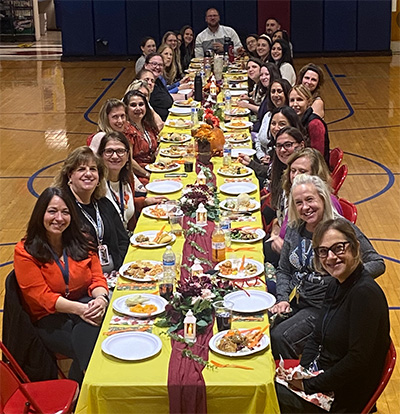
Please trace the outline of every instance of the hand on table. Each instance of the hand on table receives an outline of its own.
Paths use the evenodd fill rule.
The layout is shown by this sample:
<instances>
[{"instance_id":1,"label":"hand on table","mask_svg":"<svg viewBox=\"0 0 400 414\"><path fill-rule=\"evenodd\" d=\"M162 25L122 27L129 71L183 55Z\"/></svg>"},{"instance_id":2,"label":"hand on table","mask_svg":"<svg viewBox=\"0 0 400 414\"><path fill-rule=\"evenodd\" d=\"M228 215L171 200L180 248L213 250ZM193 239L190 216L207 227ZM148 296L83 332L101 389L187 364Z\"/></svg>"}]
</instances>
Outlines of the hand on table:
<instances>
[{"instance_id":1,"label":"hand on table","mask_svg":"<svg viewBox=\"0 0 400 414\"><path fill-rule=\"evenodd\" d=\"M241 153L239 153L238 156L238 161L244 165L247 166L250 164L251 160L251 159L248 155Z\"/></svg>"},{"instance_id":2,"label":"hand on table","mask_svg":"<svg viewBox=\"0 0 400 414\"><path fill-rule=\"evenodd\" d=\"M274 314L276 313L280 314L282 313L286 313L290 312L290 306L289 302L285 301L283 301L274 305L270 310L270 312Z\"/></svg>"},{"instance_id":3,"label":"hand on table","mask_svg":"<svg viewBox=\"0 0 400 414\"><path fill-rule=\"evenodd\" d=\"M249 108L249 102L246 100L241 99L241 101L240 99L237 103L237 106L243 108Z\"/></svg>"},{"instance_id":4,"label":"hand on table","mask_svg":"<svg viewBox=\"0 0 400 414\"><path fill-rule=\"evenodd\" d=\"M170 200L167 197L163 196L156 196L154 197L147 197L145 200L146 207L147 206L157 204L162 202Z\"/></svg>"},{"instance_id":5,"label":"hand on table","mask_svg":"<svg viewBox=\"0 0 400 414\"><path fill-rule=\"evenodd\" d=\"M192 89L193 85L192 87L192 84L188 83L181 83L178 89L180 90L185 89Z\"/></svg>"},{"instance_id":6,"label":"hand on table","mask_svg":"<svg viewBox=\"0 0 400 414\"><path fill-rule=\"evenodd\" d=\"M219 52L223 52L224 50L224 45L218 42L213 42L212 45L214 51Z\"/></svg>"}]
</instances>

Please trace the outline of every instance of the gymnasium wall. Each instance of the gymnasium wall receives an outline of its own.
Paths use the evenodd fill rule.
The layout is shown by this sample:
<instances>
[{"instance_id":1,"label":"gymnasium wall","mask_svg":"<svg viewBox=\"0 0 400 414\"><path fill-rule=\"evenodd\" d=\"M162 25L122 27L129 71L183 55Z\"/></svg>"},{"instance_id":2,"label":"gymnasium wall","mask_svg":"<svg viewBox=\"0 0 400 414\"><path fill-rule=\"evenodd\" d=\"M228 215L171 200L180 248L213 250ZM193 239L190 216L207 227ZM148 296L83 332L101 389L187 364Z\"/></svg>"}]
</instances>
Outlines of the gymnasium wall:
<instances>
[{"instance_id":1,"label":"gymnasium wall","mask_svg":"<svg viewBox=\"0 0 400 414\"><path fill-rule=\"evenodd\" d=\"M204 19L206 10L212 6L220 11L221 23L235 28L242 40L248 33L260 33L264 30L266 17L275 16L290 34L295 54L318 54L370 52L386 52L390 51L391 0L204 0L58 0L57 14L61 25L64 57L122 57L140 54L139 44L143 36L154 36L158 45L166 30L179 30L183 25L190 24L197 34L206 27Z\"/></svg>"}]
</instances>

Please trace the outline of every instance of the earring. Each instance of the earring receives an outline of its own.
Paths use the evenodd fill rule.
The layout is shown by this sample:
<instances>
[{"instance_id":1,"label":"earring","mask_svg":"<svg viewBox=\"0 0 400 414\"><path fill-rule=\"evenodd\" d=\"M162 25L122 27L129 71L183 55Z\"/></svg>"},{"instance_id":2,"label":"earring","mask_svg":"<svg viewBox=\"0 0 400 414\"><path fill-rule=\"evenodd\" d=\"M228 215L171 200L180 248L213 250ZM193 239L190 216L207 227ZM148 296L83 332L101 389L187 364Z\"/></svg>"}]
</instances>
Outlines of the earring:
<instances>
[{"instance_id":1,"label":"earring","mask_svg":"<svg viewBox=\"0 0 400 414\"><path fill-rule=\"evenodd\" d=\"M70 186L72 185L72 182L70 178L67 184Z\"/></svg>"}]
</instances>

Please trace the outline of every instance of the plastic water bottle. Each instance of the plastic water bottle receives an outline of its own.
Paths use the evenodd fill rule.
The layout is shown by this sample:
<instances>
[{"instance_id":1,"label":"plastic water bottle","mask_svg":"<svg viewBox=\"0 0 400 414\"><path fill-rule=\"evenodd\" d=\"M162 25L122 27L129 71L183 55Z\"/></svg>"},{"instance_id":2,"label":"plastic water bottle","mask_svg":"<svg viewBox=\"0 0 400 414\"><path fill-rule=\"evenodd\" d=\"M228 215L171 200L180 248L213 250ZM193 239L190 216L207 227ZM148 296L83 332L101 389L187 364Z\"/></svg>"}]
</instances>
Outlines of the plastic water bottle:
<instances>
[{"instance_id":1,"label":"plastic water bottle","mask_svg":"<svg viewBox=\"0 0 400 414\"><path fill-rule=\"evenodd\" d=\"M163 255L163 278L165 278L169 276L171 276L175 277L175 266L176 258L171 246L169 245L168 245Z\"/></svg>"},{"instance_id":2,"label":"plastic water bottle","mask_svg":"<svg viewBox=\"0 0 400 414\"><path fill-rule=\"evenodd\" d=\"M231 162L231 158L232 148L229 142L226 141L223 147L223 166L230 166Z\"/></svg>"},{"instance_id":3,"label":"plastic water bottle","mask_svg":"<svg viewBox=\"0 0 400 414\"><path fill-rule=\"evenodd\" d=\"M197 108L192 107L191 110L191 118L192 126L195 127L199 124L197 110Z\"/></svg>"},{"instance_id":4,"label":"plastic water bottle","mask_svg":"<svg viewBox=\"0 0 400 414\"><path fill-rule=\"evenodd\" d=\"M232 106L231 103L231 92L228 87L224 92L225 108L225 113L230 113L231 111Z\"/></svg>"},{"instance_id":5,"label":"plastic water bottle","mask_svg":"<svg viewBox=\"0 0 400 414\"><path fill-rule=\"evenodd\" d=\"M225 235L225 243L226 247L230 247L231 245L231 222L229 218L230 217L222 217L221 220L221 229L224 231Z\"/></svg>"}]
</instances>

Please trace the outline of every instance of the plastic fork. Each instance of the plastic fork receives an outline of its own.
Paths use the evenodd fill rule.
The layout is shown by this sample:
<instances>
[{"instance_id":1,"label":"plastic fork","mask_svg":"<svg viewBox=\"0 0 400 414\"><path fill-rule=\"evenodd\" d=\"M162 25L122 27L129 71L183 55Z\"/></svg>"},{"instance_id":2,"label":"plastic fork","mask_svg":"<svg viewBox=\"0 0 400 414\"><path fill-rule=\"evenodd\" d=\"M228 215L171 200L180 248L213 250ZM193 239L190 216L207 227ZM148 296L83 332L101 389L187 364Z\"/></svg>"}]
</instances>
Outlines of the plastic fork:
<instances>
[{"instance_id":1,"label":"plastic fork","mask_svg":"<svg viewBox=\"0 0 400 414\"><path fill-rule=\"evenodd\" d=\"M254 368L253 367L249 367L235 364L222 364L212 360L209 361L215 366L219 368L236 368L248 370L254 370Z\"/></svg>"}]
</instances>

